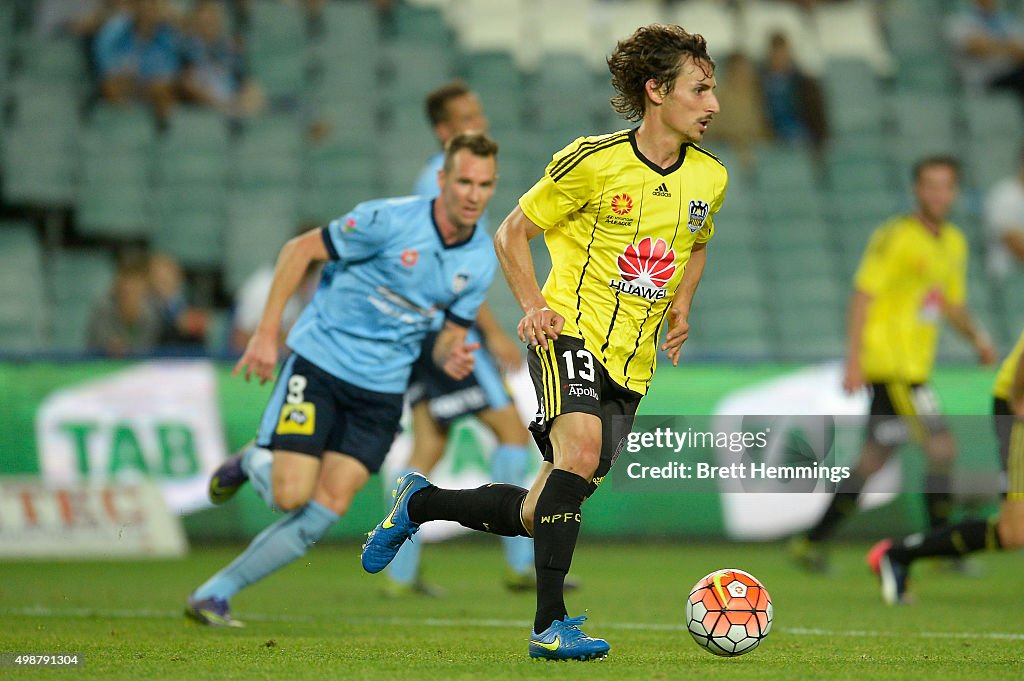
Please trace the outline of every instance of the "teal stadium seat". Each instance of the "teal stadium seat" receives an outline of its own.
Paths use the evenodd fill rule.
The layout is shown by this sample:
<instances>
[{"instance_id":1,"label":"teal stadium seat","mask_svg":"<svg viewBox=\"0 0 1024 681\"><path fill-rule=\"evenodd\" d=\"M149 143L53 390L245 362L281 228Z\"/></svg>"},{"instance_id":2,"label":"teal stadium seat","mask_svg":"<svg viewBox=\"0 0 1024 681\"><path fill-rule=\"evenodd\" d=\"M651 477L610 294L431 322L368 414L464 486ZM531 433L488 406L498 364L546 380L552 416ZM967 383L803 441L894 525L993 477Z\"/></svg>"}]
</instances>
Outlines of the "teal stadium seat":
<instances>
[{"instance_id":1,"label":"teal stadium seat","mask_svg":"<svg viewBox=\"0 0 1024 681\"><path fill-rule=\"evenodd\" d=\"M295 96L303 93L306 82L307 69L310 63L307 38L306 19L301 6L272 0L257 0L251 3L250 19L247 36L247 51L252 75L271 96Z\"/></svg>"},{"instance_id":2,"label":"teal stadium seat","mask_svg":"<svg viewBox=\"0 0 1024 681\"><path fill-rule=\"evenodd\" d=\"M863 60L851 58L827 61L822 83L828 107L829 124L832 133L840 135L865 133L870 134L881 129L882 121L878 103L882 98L882 90L878 78L870 66Z\"/></svg>"},{"instance_id":3,"label":"teal stadium seat","mask_svg":"<svg viewBox=\"0 0 1024 681\"><path fill-rule=\"evenodd\" d=\"M229 291L235 291L250 273L263 266L272 265L285 242L295 234L298 223L299 212L297 204L298 196L288 191L276 191L268 188L256 190L237 190L228 196L224 252L225 283Z\"/></svg>"},{"instance_id":4,"label":"teal stadium seat","mask_svg":"<svg viewBox=\"0 0 1024 681\"><path fill-rule=\"evenodd\" d=\"M65 83L57 83L20 77L10 87L12 100L10 125L6 130L3 148L3 195L8 202L35 205L69 206L73 203L75 195L75 177L79 130L77 89Z\"/></svg>"},{"instance_id":5,"label":"teal stadium seat","mask_svg":"<svg viewBox=\"0 0 1024 681\"><path fill-rule=\"evenodd\" d=\"M148 238L152 231L152 198L153 164L156 148L156 133L151 114L144 107L120 108L100 104L94 110L85 127L81 145L81 173L76 204L78 210L77 225L82 234L90 236L129 239Z\"/></svg>"},{"instance_id":6,"label":"teal stadium seat","mask_svg":"<svg viewBox=\"0 0 1024 681\"><path fill-rule=\"evenodd\" d=\"M45 329L49 310L46 303L45 288L42 272L42 250L34 226L28 222L2 221L0 225L0 289L5 292L0 298L0 354L10 353L37 352L45 349Z\"/></svg>"},{"instance_id":7,"label":"teal stadium seat","mask_svg":"<svg viewBox=\"0 0 1024 681\"><path fill-rule=\"evenodd\" d=\"M154 224L151 245L155 250L171 254L185 267L197 269L215 269L221 265L225 254L224 235L226 216L226 186L222 176L219 181L168 182L158 186L154 191L155 201L152 212Z\"/></svg>"},{"instance_id":8,"label":"teal stadium seat","mask_svg":"<svg viewBox=\"0 0 1024 681\"><path fill-rule=\"evenodd\" d=\"M246 123L243 134L234 147L232 158L232 177L234 186L243 190L269 188L296 192L303 177L302 156L304 145L304 130L295 120L288 116L266 115Z\"/></svg>"},{"instance_id":9,"label":"teal stadium seat","mask_svg":"<svg viewBox=\"0 0 1024 681\"><path fill-rule=\"evenodd\" d=\"M86 348L86 336L89 317L93 305L97 298L108 294L113 280L114 261L107 252L87 250L65 250L56 253L48 259L47 275L49 292L52 302L52 316L50 349L62 352L83 352Z\"/></svg>"}]
</instances>

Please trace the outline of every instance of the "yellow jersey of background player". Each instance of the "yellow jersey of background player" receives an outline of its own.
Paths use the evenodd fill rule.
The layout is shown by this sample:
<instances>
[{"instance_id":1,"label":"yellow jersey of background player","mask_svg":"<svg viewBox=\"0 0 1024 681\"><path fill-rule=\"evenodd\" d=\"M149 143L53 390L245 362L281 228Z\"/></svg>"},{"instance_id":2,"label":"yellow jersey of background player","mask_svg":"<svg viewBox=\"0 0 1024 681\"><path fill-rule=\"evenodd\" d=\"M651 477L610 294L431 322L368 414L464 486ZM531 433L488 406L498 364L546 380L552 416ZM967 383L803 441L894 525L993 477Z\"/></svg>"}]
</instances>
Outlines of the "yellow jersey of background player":
<instances>
[{"instance_id":1,"label":"yellow jersey of background player","mask_svg":"<svg viewBox=\"0 0 1024 681\"><path fill-rule=\"evenodd\" d=\"M586 348L603 364L611 379L628 389L645 395L654 371L658 334L695 243L707 242L714 233L713 217L722 206L727 184L727 171L718 159L694 144L683 145L677 162L664 170L650 163L637 151L634 130L578 139L554 155L542 178L518 202L525 215L543 230L553 266L542 290L549 307L566 319L563 334L583 339Z\"/></svg>"},{"instance_id":2,"label":"yellow jersey of background player","mask_svg":"<svg viewBox=\"0 0 1024 681\"><path fill-rule=\"evenodd\" d=\"M965 304L968 249L965 237L957 227L947 222L942 223L937 234L928 230L915 215L908 215L893 219L879 227L872 236L855 278L855 288L871 296L864 327L860 358L862 371L867 381L877 383L900 382L911 384L927 382L933 367L942 319L946 306L961 306Z\"/></svg>"}]
</instances>

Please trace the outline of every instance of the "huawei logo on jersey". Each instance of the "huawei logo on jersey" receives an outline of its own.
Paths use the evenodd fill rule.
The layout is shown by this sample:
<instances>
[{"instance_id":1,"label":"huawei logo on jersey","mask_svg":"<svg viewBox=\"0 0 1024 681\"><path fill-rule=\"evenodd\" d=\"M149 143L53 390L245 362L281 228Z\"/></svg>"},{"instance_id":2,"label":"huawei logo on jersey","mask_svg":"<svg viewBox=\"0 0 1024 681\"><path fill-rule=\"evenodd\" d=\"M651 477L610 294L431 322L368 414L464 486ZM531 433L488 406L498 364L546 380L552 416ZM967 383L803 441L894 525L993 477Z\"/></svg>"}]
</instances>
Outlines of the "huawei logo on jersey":
<instances>
[{"instance_id":1,"label":"huawei logo on jersey","mask_svg":"<svg viewBox=\"0 0 1024 681\"><path fill-rule=\"evenodd\" d=\"M630 244L617 259L617 265L622 279L610 281L609 286L617 291L645 298L654 301L660 300L666 296L667 292L664 287L676 271L674 250L670 249L666 241L660 238L655 241L650 237L645 237L637 245Z\"/></svg>"},{"instance_id":2,"label":"huawei logo on jersey","mask_svg":"<svg viewBox=\"0 0 1024 681\"><path fill-rule=\"evenodd\" d=\"M627 194L623 193L614 196L611 201L611 210L618 215L626 215L632 210L633 204L633 199Z\"/></svg>"}]
</instances>

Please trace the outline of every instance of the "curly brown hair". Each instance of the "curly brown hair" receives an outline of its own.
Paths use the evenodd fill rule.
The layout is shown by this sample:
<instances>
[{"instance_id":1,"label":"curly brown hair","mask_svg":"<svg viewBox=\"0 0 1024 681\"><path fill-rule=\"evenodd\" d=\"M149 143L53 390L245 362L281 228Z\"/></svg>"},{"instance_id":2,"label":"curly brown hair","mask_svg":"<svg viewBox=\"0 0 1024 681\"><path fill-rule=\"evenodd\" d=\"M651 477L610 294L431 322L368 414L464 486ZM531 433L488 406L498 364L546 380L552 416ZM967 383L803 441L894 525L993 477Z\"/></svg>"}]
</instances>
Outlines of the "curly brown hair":
<instances>
[{"instance_id":1,"label":"curly brown hair","mask_svg":"<svg viewBox=\"0 0 1024 681\"><path fill-rule=\"evenodd\" d=\"M690 33L678 25L651 24L637 29L630 37L618 42L614 51L607 61L612 77L612 85L618 94L610 100L614 110L630 121L638 121L644 117L647 98L645 88L647 81L653 78L666 92L671 90L680 71L683 61L680 57L689 56L709 76L714 73L715 64L708 53L705 39L702 35Z\"/></svg>"}]
</instances>

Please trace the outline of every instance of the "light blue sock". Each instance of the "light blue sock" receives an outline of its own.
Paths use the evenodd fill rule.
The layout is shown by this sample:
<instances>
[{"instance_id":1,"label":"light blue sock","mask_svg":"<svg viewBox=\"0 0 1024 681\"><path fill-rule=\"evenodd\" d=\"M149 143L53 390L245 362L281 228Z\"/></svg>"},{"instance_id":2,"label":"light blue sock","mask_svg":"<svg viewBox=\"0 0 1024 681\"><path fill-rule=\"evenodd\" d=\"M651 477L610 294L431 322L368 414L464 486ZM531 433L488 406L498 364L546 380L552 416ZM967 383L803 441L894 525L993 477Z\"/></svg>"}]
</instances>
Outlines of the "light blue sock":
<instances>
[{"instance_id":1,"label":"light blue sock","mask_svg":"<svg viewBox=\"0 0 1024 681\"><path fill-rule=\"evenodd\" d=\"M277 511L281 510L275 504L272 491L272 464L273 456L270 450L252 445L243 455L241 466L253 488L271 510Z\"/></svg>"},{"instance_id":2,"label":"light blue sock","mask_svg":"<svg viewBox=\"0 0 1024 681\"><path fill-rule=\"evenodd\" d=\"M410 585L414 584L418 576L422 543L417 541L413 538L404 543L388 567L388 577L394 582L405 585ZM400 477L414 470L410 467L400 471Z\"/></svg>"},{"instance_id":3,"label":"light blue sock","mask_svg":"<svg viewBox=\"0 0 1024 681\"><path fill-rule=\"evenodd\" d=\"M527 481L528 453L526 447L513 445L499 445L492 454L491 465L493 481L512 484L529 486ZM501 537L507 564L516 574L525 574L534 570L534 550L533 539L529 537Z\"/></svg>"},{"instance_id":4,"label":"light blue sock","mask_svg":"<svg viewBox=\"0 0 1024 681\"><path fill-rule=\"evenodd\" d=\"M217 573L195 591L193 597L197 599L216 597L227 600L243 588L258 581L305 554L312 545L319 540L338 519L338 515L315 501L310 501L302 507L292 512L260 533L250 544L245 551L226 567Z\"/></svg>"}]
</instances>

